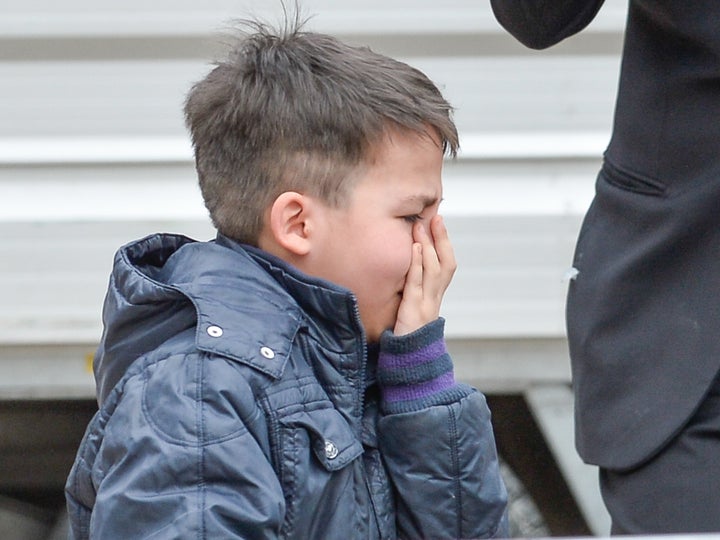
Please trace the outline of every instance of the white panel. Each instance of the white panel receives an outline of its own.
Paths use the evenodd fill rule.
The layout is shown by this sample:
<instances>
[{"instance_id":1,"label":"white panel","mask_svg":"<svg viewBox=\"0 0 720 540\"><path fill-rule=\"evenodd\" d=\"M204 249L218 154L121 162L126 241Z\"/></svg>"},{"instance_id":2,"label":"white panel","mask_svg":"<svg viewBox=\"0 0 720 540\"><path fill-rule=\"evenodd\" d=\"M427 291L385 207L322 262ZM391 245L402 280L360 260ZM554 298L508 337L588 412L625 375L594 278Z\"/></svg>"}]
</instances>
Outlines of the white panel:
<instances>
[{"instance_id":1,"label":"white panel","mask_svg":"<svg viewBox=\"0 0 720 540\"><path fill-rule=\"evenodd\" d=\"M85 361L100 335L100 310L114 251L124 242L157 231L181 232L204 240L214 235L199 196L182 114L183 100L192 82L203 76L220 47L217 34L230 28L229 19L254 11L276 21L280 0L63 0L0 0L0 296L0 397L70 397L92 394L92 383ZM609 0L587 31L546 52L529 51L517 43L494 21L488 0L303 0L303 13L315 14L308 27L360 42L419 67L441 86L455 109L463 147L459 161L446 164L444 208L460 265L443 309L459 375L497 390L522 389L533 382L567 381L569 377L564 337L565 276L582 216L592 197L594 179L610 132L626 0Z\"/></svg>"},{"instance_id":2,"label":"white panel","mask_svg":"<svg viewBox=\"0 0 720 540\"><path fill-rule=\"evenodd\" d=\"M60 136L69 137L84 135L101 136L113 135L140 136L172 133L178 135L185 133L182 109L184 97L192 82L201 77L206 70L201 62L180 60L125 60L121 61L65 61L9 62L0 64L3 80L0 90L0 115L4 120L0 125L0 137Z\"/></svg>"},{"instance_id":3,"label":"white panel","mask_svg":"<svg viewBox=\"0 0 720 540\"><path fill-rule=\"evenodd\" d=\"M446 97L456 109L455 118L459 129L464 132L534 132L570 130L610 132L617 80L618 60L616 56L502 56L504 57L419 58L407 59L421 69L442 88Z\"/></svg>"},{"instance_id":4,"label":"white panel","mask_svg":"<svg viewBox=\"0 0 720 540\"><path fill-rule=\"evenodd\" d=\"M99 338L99 315L114 250L128 241L159 231L186 233L200 239L212 237L212 230L206 222L144 222L137 220L125 222L110 221L22 223L0 224L0 272L3 278L0 282L0 343L88 342ZM488 337L517 336L564 337L563 315L566 284L562 277L570 265L573 241L579 221L578 217L528 216L521 218L463 218L448 214L446 219L453 238L459 264L456 276L446 296L443 311L448 320L448 335L454 337Z\"/></svg>"},{"instance_id":5,"label":"white panel","mask_svg":"<svg viewBox=\"0 0 720 540\"><path fill-rule=\"evenodd\" d=\"M280 10L280 0L206 0L201 4L196 1L137 0L94 2L90 0L66 0L60 3L49 0L29 0L17 1L3 0L4 17L0 19L0 36L63 36L142 35L147 34L164 35L205 33L223 27L229 18L258 14L275 21ZM305 0L301 3L304 14L313 15L312 28L322 31L346 33L415 32L459 31L463 32L498 31L499 27L492 16L489 1L465 0L451 0L440 3L430 0L342 0ZM597 31L617 30L623 23L625 0L608 0L605 7L590 29Z\"/></svg>"},{"instance_id":6,"label":"white panel","mask_svg":"<svg viewBox=\"0 0 720 540\"><path fill-rule=\"evenodd\" d=\"M185 97L193 82L201 78L209 69L208 61L167 59L161 62L153 60L0 62L3 81L0 91L0 137L12 137L152 135L182 136L186 133L182 109ZM459 129L464 132L534 132L572 130L610 132L619 60L613 56L551 56L534 58L525 56L499 57L428 57L404 58L423 71L439 85L456 110L455 117Z\"/></svg>"}]
</instances>

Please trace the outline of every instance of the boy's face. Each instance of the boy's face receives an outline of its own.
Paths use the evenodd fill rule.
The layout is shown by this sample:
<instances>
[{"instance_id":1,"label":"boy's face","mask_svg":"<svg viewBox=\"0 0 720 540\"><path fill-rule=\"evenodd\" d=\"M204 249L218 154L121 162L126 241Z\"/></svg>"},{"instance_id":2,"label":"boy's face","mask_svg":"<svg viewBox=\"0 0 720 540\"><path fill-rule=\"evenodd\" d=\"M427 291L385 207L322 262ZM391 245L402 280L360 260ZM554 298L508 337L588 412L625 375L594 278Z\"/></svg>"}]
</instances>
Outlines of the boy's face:
<instances>
[{"instance_id":1,"label":"boy's face","mask_svg":"<svg viewBox=\"0 0 720 540\"><path fill-rule=\"evenodd\" d=\"M416 222L432 237L429 230L431 218L437 214L442 195L441 175L443 155L439 141L433 137L395 130L391 132L375 155L374 161L364 169L353 190L347 205L337 208L321 205L320 219L316 223L315 240L310 254L299 266L304 272L323 278L350 289L356 296L367 339L371 342L378 341L382 332L395 326L409 268L411 263L414 238L413 227Z\"/></svg>"}]
</instances>

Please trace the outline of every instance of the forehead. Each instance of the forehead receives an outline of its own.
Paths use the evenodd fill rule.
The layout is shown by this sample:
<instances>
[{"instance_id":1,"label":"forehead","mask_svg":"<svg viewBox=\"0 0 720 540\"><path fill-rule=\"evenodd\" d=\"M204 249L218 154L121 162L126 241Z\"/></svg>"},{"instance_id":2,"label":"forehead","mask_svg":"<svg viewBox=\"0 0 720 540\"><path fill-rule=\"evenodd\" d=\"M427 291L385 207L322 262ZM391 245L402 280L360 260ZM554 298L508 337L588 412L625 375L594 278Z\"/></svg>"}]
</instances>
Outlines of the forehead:
<instances>
[{"instance_id":1,"label":"forehead","mask_svg":"<svg viewBox=\"0 0 720 540\"><path fill-rule=\"evenodd\" d=\"M382 136L373 146L370 153L374 161L377 160L385 160L397 154L421 152L421 153L429 152L434 154L437 153L442 157L444 153L443 146L438 130L428 125L424 130L419 131L396 127L389 127L385 129Z\"/></svg>"},{"instance_id":2,"label":"forehead","mask_svg":"<svg viewBox=\"0 0 720 540\"><path fill-rule=\"evenodd\" d=\"M357 187L381 192L386 196L392 196L399 201L415 204L432 205L442 196L442 178L443 150L438 138L429 133L423 133L395 130L388 133L375 148L370 159L366 161L359 174Z\"/></svg>"}]
</instances>

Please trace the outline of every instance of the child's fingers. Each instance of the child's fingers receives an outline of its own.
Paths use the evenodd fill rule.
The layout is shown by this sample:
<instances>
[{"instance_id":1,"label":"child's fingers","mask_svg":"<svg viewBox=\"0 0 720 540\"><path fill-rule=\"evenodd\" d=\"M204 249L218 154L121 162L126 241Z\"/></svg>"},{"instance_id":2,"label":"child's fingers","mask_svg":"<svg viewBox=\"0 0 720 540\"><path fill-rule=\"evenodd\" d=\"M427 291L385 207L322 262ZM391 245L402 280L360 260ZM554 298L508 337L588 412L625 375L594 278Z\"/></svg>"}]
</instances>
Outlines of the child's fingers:
<instances>
[{"instance_id":1,"label":"child's fingers","mask_svg":"<svg viewBox=\"0 0 720 540\"><path fill-rule=\"evenodd\" d=\"M426 323L422 320L423 284L423 248L421 244L416 242L412 247L412 254L410 267L407 274L403 291L402 300L399 307L394 332L397 336L409 333L420 327Z\"/></svg>"},{"instance_id":2,"label":"child's fingers","mask_svg":"<svg viewBox=\"0 0 720 540\"><path fill-rule=\"evenodd\" d=\"M411 264L407 274L403 296L409 295L412 297L419 298L422 296L423 286L423 261L425 249L423 249L422 243L413 243L412 252Z\"/></svg>"},{"instance_id":3,"label":"child's fingers","mask_svg":"<svg viewBox=\"0 0 720 540\"><path fill-rule=\"evenodd\" d=\"M441 266L445 275L451 277L455 272L457 265L452 245L450 241L447 229L441 216L437 215L431 222L431 230L434 242L434 246L440 266Z\"/></svg>"},{"instance_id":4,"label":"child's fingers","mask_svg":"<svg viewBox=\"0 0 720 540\"><path fill-rule=\"evenodd\" d=\"M456 266L453 250L446 230L439 216L435 216L427 226L419 222L413 230L413 241L411 262L406 278L402 301L399 306L395 329L395 333L399 335L411 332L432 321L438 317L443 296L450 282Z\"/></svg>"},{"instance_id":5,"label":"child's fingers","mask_svg":"<svg viewBox=\"0 0 720 540\"><path fill-rule=\"evenodd\" d=\"M414 232L414 240L422 245L422 261L425 279L432 279L440 271L440 262L433 243L433 238L431 238L428 232L422 224L418 224Z\"/></svg>"},{"instance_id":6,"label":"child's fingers","mask_svg":"<svg viewBox=\"0 0 720 540\"><path fill-rule=\"evenodd\" d=\"M429 297L441 299L451 280L456 268L454 252L446 229L440 216L435 216L429 223L432 238L430 239L428 233L423 230L420 236L424 236L430 243L424 250L425 255L423 259L424 268L425 292Z\"/></svg>"}]
</instances>

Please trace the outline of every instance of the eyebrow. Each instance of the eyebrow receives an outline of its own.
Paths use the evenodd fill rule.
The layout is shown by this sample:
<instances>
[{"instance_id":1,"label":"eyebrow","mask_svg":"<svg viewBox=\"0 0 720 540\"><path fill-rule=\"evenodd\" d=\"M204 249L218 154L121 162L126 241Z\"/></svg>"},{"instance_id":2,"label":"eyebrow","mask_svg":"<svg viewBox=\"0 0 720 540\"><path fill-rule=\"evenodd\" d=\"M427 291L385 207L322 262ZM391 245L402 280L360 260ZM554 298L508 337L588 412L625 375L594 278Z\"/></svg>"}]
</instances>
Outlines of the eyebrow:
<instances>
[{"instance_id":1,"label":"eyebrow","mask_svg":"<svg viewBox=\"0 0 720 540\"><path fill-rule=\"evenodd\" d=\"M412 195L407 197L403 198L403 203L409 203L414 204L418 202L422 204L424 209L431 206L443 201L443 198L434 197L430 196L418 195Z\"/></svg>"}]
</instances>

